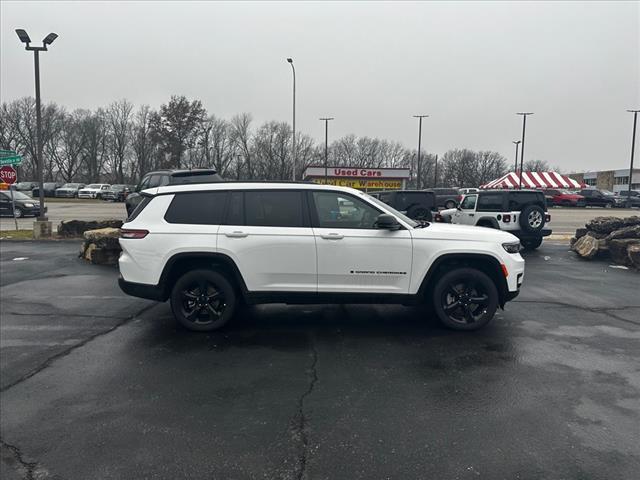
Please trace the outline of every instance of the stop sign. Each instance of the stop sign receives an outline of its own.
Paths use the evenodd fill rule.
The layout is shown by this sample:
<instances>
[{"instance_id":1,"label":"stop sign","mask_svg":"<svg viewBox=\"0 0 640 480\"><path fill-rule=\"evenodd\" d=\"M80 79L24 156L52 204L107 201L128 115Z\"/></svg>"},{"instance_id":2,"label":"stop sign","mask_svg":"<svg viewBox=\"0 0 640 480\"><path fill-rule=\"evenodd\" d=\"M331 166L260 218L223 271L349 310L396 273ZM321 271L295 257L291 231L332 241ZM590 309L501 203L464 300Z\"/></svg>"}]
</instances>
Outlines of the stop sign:
<instances>
[{"instance_id":1,"label":"stop sign","mask_svg":"<svg viewBox=\"0 0 640 480\"><path fill-rule=\"evenodd\" d=\"M13 166L8 165L0 167L0 179L3 183L10 184L14 184L17 179L17 174Z\"/></svg>"}]
</instances>

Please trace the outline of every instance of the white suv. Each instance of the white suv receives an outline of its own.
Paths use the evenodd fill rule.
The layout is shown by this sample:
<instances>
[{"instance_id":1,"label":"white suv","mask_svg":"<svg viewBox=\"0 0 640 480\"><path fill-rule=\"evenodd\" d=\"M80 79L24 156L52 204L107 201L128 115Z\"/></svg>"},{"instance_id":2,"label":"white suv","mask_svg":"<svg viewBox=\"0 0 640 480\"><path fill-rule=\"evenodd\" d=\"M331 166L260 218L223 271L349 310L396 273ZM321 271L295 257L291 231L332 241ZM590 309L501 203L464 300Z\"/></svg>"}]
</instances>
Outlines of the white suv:
<instances>
[{"instance_id":1,"label":"white suv","mask_svg":"<svg viewBox=\"0 0 640 480\"><path fill-rule=\"evenodd\" d=\"M200 331L214 330L229 322L238 304L273 303L364 303L431 304L442 323L454 329L474 330L488 323L498 308L517 296L525 272L518 239L509 233L482 228L432 223L417 223L377 199L355 189L299 183L230 183L165 186L144 191L142 201L124 225L121 232L120 286L126 294L162 301L169 299L176 319L187 328Z\"/></svg>"},{"instance_id":2,"label":"white suv","mask_svg":"<svg viewBox=\"0 0 640 480\"><path fill-rule=\"evenodd\" d=\"M91 198L89 199L101 198L102 194L110 190L110 184L91 184L79 190L77 194L78 198Z\"/></svg>"}]
</instances>

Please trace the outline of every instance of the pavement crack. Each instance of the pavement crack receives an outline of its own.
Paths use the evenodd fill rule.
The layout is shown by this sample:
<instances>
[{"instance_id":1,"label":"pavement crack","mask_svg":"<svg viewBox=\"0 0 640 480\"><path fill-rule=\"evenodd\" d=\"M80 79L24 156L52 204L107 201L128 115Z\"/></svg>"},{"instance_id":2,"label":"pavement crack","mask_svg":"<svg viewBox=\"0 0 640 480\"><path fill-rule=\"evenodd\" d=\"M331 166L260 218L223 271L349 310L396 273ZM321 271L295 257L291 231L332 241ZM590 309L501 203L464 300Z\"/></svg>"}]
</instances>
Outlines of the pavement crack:
<instances>
[{"instance_id":1,"label":"pavement crack","mask_svg":"<svg viewBox=\"0 0 640 480\"><path fill-rule=\"evenodd\" d=\"M573 308L594 313L603 313L608 316L622 322L629 323L640 327L640 322L633 321L616 315L612 312L628 310L629 309L640 308L640 305L634 305L614 307L589 307L556 301L544 300L516 300L512 303L525 303L546 304L569 308Z\"/></svg>"},{"instance_id":2,"label":"pavement crack","mask_svg":"<svg viewBox=\"0 0 640 480\"><path fill-rule=\"evenodd\" d=\"M13 456L22 469L24 473L23 479L28 480L33 480L34 476L37 466L37 462L27 462L23 457L21 450L16 446L8 443L0 439L0 445L10 451Z\"/></svg>"},{"instance_id":3,"label":"pavement crack","mask_svg":"<svg viewBox=\"0 0 640 480\"><path fill-rule=\"evenodd\" d=\"M147 311L157 305L157 302L142 308L132 315L122 319L117 323L108 329L101 331L89 336L80 342L50 357L38 366L29 372L12 382L0 388L0 392L4 392L18 384L19 384L35 375L41 371L47 368L58 359L68 355L73 351L87 344L97 338L109 334Z\"/></svg>"},{"instance_id":4,"label":"pavement crack","mask_svg":"<svg viewBox=\"0 0 640 480\"><path fill-rule=\"evenodd\" d=\"M310 354L311 358L311 363L307 369L308 384L307 388L299 398L297 404L297 411L295 429L296 437L300 438L301 447L301 451L298 458L298 469L295 476L296 480L301 480L305 478L308 456L309 441L307 428L308 424L308 420L305 414L304 408L305 400L313 391L315 386L318 381L317 367L318 357L318 353L312 338Z\"/></svg>"}]
</instances>

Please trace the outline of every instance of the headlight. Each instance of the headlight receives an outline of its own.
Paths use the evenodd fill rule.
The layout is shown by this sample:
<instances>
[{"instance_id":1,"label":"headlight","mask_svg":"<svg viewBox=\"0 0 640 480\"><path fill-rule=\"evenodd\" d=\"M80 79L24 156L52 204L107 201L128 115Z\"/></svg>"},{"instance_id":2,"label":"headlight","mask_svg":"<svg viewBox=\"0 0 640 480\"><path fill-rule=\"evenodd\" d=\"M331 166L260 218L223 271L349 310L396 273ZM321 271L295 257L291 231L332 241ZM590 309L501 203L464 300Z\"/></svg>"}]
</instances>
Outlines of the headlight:
<instances>
[{"instance_id":1,"label":"headlight","mask_svg":"<svg viewBox=\"0 0 640 480\"><path fill-rule=\"evenodd\" d=\"M521 248L520 242L515 242L513 243L503 243L502 245L505 251L512 254L519 253L519 252Z\"/></svg>"},{"instance_id":2,"label":"headlight","mask_svg":"<svg viewBox=\"0 0 640 480\"><path fill-rule=\"evenodd\" d=\"M33 208L35 205L32 203L26 203L23 205L27 208Z\"/></svg>"}]
</instances>

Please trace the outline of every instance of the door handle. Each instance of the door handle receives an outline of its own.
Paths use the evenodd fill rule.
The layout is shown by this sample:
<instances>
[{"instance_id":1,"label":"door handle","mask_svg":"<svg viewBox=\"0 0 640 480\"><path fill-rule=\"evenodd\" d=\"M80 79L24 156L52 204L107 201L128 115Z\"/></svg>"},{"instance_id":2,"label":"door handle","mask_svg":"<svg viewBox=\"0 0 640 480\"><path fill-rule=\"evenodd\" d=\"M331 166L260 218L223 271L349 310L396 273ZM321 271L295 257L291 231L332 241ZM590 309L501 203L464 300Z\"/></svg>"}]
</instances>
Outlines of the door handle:
<instances>
[{"instance_id":1,"label":"door handle","mask_svg":"<svg viewBox=\"0 0 640 480\"><path fill-rule=\"evenodd\" d=\"M330 233L328 234L321 234L321 238L329 240L338 240L343 239L343 235L342 234L334 233Z\"/></svg>"},{"instance_id":2,"label":"door handle","mask_svg":"<svg viewBox=\"0 0 640 480\"><path fill-rule=\"evenodd\" d=\"M240 231L234 231L232 232L225 232L225 236L232 238L243 238L248 236L248 234L244 232Z\"/></svg>"},{"instance_id":3,"label":"door handle","mask_svg":"<svg viewBox=\"0 0 640 480\"><path fill-rule=\"evenodd\" d=\"M472 213L467 214L472 217L475 215Z\"/></svg>"}]
</instances>

